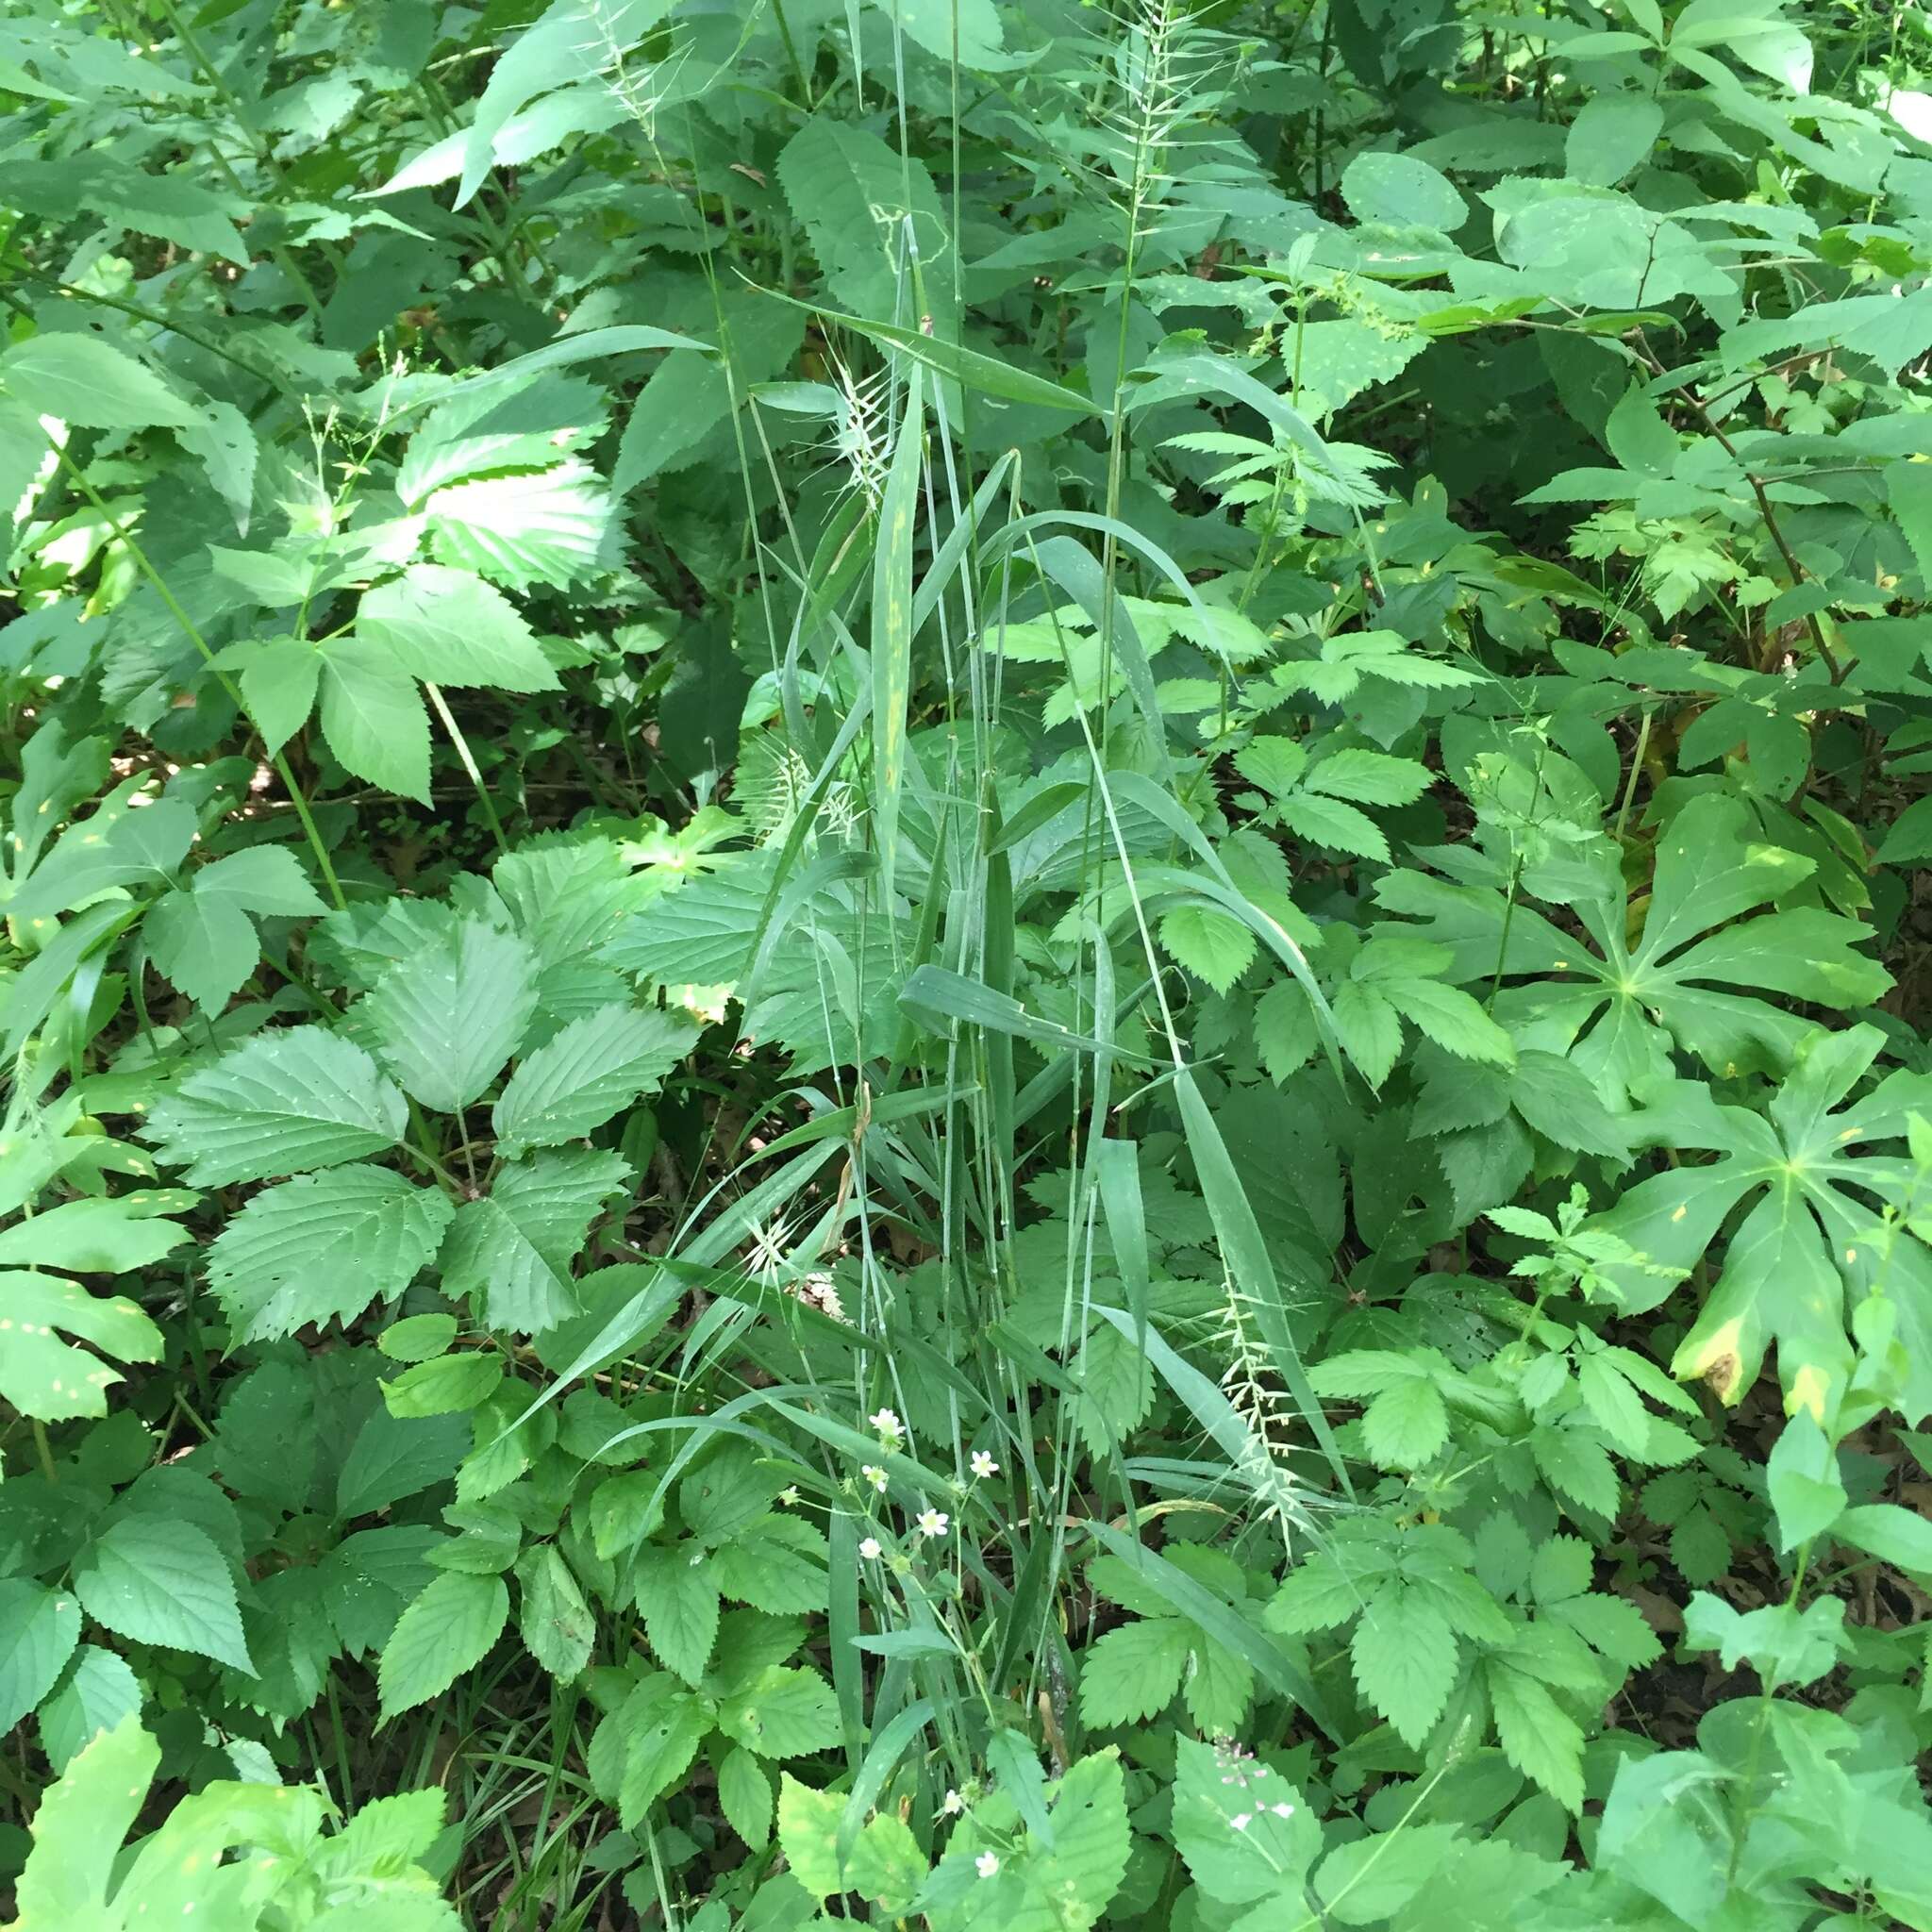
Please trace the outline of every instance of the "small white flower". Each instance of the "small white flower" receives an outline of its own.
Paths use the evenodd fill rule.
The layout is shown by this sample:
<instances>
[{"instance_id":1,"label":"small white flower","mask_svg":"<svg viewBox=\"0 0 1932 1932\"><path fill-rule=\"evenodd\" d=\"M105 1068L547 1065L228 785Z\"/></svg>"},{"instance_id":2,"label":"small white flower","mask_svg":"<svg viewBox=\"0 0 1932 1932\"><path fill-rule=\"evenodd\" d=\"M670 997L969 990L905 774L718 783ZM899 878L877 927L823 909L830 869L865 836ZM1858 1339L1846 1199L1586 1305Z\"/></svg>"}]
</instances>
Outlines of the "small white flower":
<instances>
[{"instance_id":1,"label":"small white flower","mask_svg":"<svg viewBox=\"0 0 1932 1932\"><path fill-rule=\"evenodd\" d=\"M868 1418L869 1424L883 1437L895 1440L902 1435L902 1425L895 1412L889 1407L883 1407Z\"/></svg>"},{"instance_id":2,"label":"small white flower","mask_svg":"<svg viewBox=\"0 0 1932 1932\"><path fill-rule=\"evenodd\" d=\"M1288 1819L1293 1815L1295 1808L1293 1805L1283 1803L1271 1807L1274 1815L1281 1819Z\"/></svg>"},{"instance_id":3,"label":"small white flower","mask_svg":"<svg viewBox=\"0 0 1932 1932\"><path fill-rule=\"evenodd\" d=\"M945 1536L949 1526L949 1516L944 1512L929 1508L921 1512L917 1519L917 1526L922 1535L934 1539Z\"/></svg>"},{"instance_id":4,"label":"small white flower","mask_svg":"<svg viewBox=\"0 0 1932 1932\"><path fill-rule=\"evenodd\" d=\"M971 1455L970 1465L973 1475L978 1479L987 1479L998 1474L1000 1466L991 1454L983 1450L976 1450Z\"/></svg>"},{"instance_id":5,"label":"small white flower","mask_svg":"<svg viewBox=\"0 0 1932 1932\"><path fill-rule=\"evenodd\" d=\"M956 1789L948 1789L945 1794L941 1808L943 1816L959 1816L964 1810L963 1801Z\"/></svg>"},{"instance_id":6,"label":"small white flower","mask_svg":"<svg viewBox=\"0 0 1932 1932\"><path fill-rule=\"evenodd\" d=\"M998 1872L1000 1862L996 1855L991 1852L979 1854L975 1860L975 1869L982 1879L989 1879Z\"/></svg>"},{"instance_id":7,"label":"small white flower","mask_svg":"<svg viewBox=\"0 0 1932 1932\"><path fill-rule=\"evenodd\" d=\"M861 1475L876 1492L883 1493L888 1486L888 1479L885 1472L875 1465L866 1464L861 1467Z\"/></svg>"},{"instance_id":8,"label":"small white flower","mask_svg":"<svg viewBox=\"0 0 1932 1932\"><path fill-rule=\"evenodd\" d=\"M801 1499L796 1486L787 1488L780 1491L776 1499L781 1506L790 1507L796 1507Z\"/></svg>"},{"instance_id":9,"label":"small white flower","mask_svg":"<svg viewBox=\"0 0 1932 1932\"><path fill-rule=\"evenodd\" d=\"M1252 1814L1244 1812L1233 1815L1229 1821L1231 1825L1235 1830L1244 1832L1252 1822Z\"/></svg>"},{"instance_id":10,"label":"small white flower","mask_svg":"<svg viewBox=\"0 0 1932 1932\"><path fill-rule=\"evenodd\" d=\"M861 1541L858 1546L858 1552L862 1558L869 1561L878 1559L883 1553L882 1546L876 1538L867 1537Z\"/></svg>"}]
</instances>

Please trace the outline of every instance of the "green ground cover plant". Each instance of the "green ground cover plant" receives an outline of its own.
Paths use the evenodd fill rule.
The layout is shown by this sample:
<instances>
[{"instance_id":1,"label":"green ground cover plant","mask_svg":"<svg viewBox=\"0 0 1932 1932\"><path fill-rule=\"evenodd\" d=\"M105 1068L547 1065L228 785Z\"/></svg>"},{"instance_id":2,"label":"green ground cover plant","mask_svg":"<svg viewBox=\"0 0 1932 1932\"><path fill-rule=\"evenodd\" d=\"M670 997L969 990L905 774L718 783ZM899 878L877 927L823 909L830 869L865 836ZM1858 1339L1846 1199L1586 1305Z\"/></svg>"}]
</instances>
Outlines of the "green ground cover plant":
<instances>
[{"instance_id":1,"label":"green ground cover plant","mask_svg":"<svg viewBox=\"0 0 1932 1932\"><path fill-rule=\"evenodd\" d=\"M776 1932L849 1923L950 1932L1772 1932L1931 1925L1932 1061L1925 1041L1932 839L1932 29L1905 1L1039 0L9 0L0 29L0 1917L31 1932L196 1923L237 1932Z\"/></svg>"}]
</instances>

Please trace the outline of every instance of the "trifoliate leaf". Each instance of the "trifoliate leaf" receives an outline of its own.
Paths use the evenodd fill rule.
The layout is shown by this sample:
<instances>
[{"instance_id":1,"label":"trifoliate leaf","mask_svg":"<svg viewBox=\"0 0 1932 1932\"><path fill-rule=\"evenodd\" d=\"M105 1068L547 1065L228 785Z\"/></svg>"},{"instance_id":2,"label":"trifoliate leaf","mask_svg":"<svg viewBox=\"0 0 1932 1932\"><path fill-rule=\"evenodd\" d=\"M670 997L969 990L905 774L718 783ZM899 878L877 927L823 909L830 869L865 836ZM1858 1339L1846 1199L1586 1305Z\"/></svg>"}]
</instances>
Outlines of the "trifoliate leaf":
<instances>
[{"instance_id":1,"label":"trifoliate leaf","mask_svg":"<svg viewBox=\"0 0 1932 1932\"><path fill-rule=\"evenodd\" d=\"M326 909L291 853L281 847L262 846L229 855L195 872L190 890L168 892L149 912L142 927L155 966L209 1014L219 1013L251 974L259 957L259 942L250 914L291 916L320 914Z\"/></svg>"},{"instance_id":2,"label":"trifoliate leaf","mask_svg":"<svg viewBox=\"0 0 1932 1932\"><path fill-rule=\"evenodd\" d=\"M258 1193L228 1222L208 1250L208 1279L240 1340L272 1339L335 1319L351 1323L375 1300L393 1300L435 1253L454 1214L453 1203L439 1190L418 1186L391 1171L355 1163L287 1181Z\"/></svg>"},{"instance_id":3,"label":"trifoliate leaf","mask_svg":"<svg viewBox=\"0 0 1932 1932\"><path fill-rule=\"evenodd\" d=\"M363 1049L316 1024L264 1033L187 1078L155 1110L147 1131L163 1161L188 1165L188 1177L197 1185L218 1186L298 1173L377 1153L400 1141L408 1123L404 1098Z\"/></svg>"}]
</instances>

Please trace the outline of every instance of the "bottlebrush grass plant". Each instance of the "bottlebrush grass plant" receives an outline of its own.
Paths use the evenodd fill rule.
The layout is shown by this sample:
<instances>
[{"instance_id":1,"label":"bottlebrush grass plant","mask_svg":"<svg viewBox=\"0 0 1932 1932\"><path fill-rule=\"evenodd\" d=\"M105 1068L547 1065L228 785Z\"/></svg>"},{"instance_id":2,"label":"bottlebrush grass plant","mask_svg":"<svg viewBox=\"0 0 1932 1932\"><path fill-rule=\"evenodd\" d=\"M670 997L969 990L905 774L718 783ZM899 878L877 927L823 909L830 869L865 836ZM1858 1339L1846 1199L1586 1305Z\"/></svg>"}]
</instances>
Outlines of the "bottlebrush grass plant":
<instances>
[{"instance_id":1,"label":"bottlebrush grass plant","mask_svg":"<svg viewBox=\"0 0 1932 1932\"><path fill-rule=\"evenodd\" d=\"M1575 0L1518 15L1440 0L490 2L20 1L0 23L0 1914L34 1932L154 1924L776 1932L852 1922L954 1932L1574 1932L1932 1926L1925 1601L1932 1585L1932 1088L1922 864L1932 856L1932 86L1921 15L1872 0Z\"/></svg>"}]
</instances>

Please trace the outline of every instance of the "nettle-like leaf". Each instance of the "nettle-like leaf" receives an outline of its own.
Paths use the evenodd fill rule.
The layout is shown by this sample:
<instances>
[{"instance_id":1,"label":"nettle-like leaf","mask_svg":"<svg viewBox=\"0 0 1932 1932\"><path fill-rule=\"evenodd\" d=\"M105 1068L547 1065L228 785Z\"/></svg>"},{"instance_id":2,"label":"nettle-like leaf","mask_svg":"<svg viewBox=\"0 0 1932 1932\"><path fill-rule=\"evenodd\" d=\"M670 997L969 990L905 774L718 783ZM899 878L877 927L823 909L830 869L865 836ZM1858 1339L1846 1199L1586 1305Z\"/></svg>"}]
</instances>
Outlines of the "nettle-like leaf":
<instances>
[{"instance_id":1,"label":"nettle-like leaf","mask_svg":"<svg viewBox=\"0 0 1932 1932\"><path fill-rule=\"evenodd\" d=\"M266 1032L183 1079L155 1109L146 1130L162 1160L185 1167L195 1185L221 1186L284 1175L351 1160L393 1147L402 1138L408 1121L404 1097L364 1049L318 1024Z\"/></svg>"},{"instance_id":2,"label":"nettle-like leaf","mask_svg":"<svg viewBox=\"0 0 1932 1932\"><path fill-rule=\"evenodd\" d=\"M663 1077L694 1044L700 1028L691 1020L657 1008L605 1007L570 1024L519 1065L492 1111L492 1125L506 1155L583 1138L641 1096L657 1091Z\"/></svg>"},{"instance_id":3,"label":"nettle-like leaf","mask_svg":"<svg viewBox=\"0 0 1932 1932\"><path fill-rule=\"evenodd\" d=\"M1326 1547L1291 1571L1265 1615L1271 1628L1305 1634L1354 1624L1350 1646L1354 1674L1363 1696L1411 1745L1420 1746L1448 1705L1465 1642L1508 1643L1511 1625L1473 1573L1474 1552L1463 1535L1442 1524L1404 1527L1384 1517L1344 1520Z\"/></svg>"},{"instance_id":4,"label":"nettle-like leaf","mask_svg":"<svg viewBox=\"0 0 1932 1932\"><path fill-rule=\"evenodd\" d=\"M1858 951L1871 930L1855 920L1804 906L1729 924L1804 884L1815 869L1813 859L1755 837L1746 806L1727 794L1706 793L1688 802L1658 836L1655 876L1637 941L1625 938L1633 923L1614 857L1604 845L1525 870L1523 883L1531 895L1569 907L1593 944L1564 931L1497 886L1455 884L1410 870L1390 873L1374 888L1381 905L1426 922L1417 929L1451 949L1448 977L1460 984L1489 980L1500 968L1507 982L1492 1009L1520 1044L1568 1056L1620 1107L1638 1085L1670 1074L1673 1042L1698 1057L1719 1076L1783 1069L1811 1029L1802 1017L1729 988L1743 986L1839 1008L1869 1005L1892 984L1889 972Z\"/></svg>"},{"instance_id":5,"label":"nettle-like leaf","mask_svg":"<svg viewBox=\"0 0 1932 1932\"><path fill-rule=\"evenodd\" d=\"M357 1163L291 1179L258 1192L227 1223L208 1251L208 1281L240 1340L271 1339L334 1319L352 1322L375 1300L394 1300L436 1253L456 1209L441 1191L416 1185L391 1171Z\"/></svg>"},{"instance_id":6,"label":"nettle-like leaf","mask_svg":"<svg viewBox=\"0 0 1932 1932\"><path fill-rule=\"evenodd\" d=\"M489 1325L525 1334L541 1332L581 1311L570 1270L604 1201L630 1176L630 1167L615 1154L575 1148L542 1151L502 1167L485 1196L458 1208L442 1256L444 1293L476 1300Z\"/></svg>"},{"instance_id":7,"label":"nettle-like leaf","mask_svg":"<svg viewBox=\"0 0 1932 1932\"><path fill-rule=\"evenodd\" d=\"M1510 1068L1516 1059L1511 1038L1471 995L1438 976L1450 969L1454 958L1448 949L1394 933L1372 938L1355 952L1346 978L1335 987L1331 1002L1337 1034L1345 1051L1372 1084L1379 1086L1387 1077L1401 1051L1405 1019L1438 1046L1460 1058Z\"/></svg>"},{"instance_id":8,"label":"nettle-like leaf","mask_svg":"<svg viewBox=\"0 0 1932 1932\"><path fill-rule=\"evenodd\" d=\"M1630 1244L1650 1268L1606 1267L1626 1312L1656 1308L1699 1261L1740 1206L1754 1204L1729 1233L1720 1272L1699 1314L1672 1358L1674 1374L1706 1379L1724 1401L1736 1402L1755 1381L1772 1346L1788 1401L1829 1415L1853 1366L1850 1315L1863 1296L1882 1293L1893 1308L1908 1364L1902 1408L1911 1422L1932 1413L1932 1252L1906 1226L1880 1227L1883 1208L1904 1209L1913 1197L1916 1167L1905 1152L1857 1154L1861 1143L1903 1141L1914 1112L1932 1117L1932 1080L1922 1074L1894 1072L1859 1100L1851 1097L1886 1041L1878 1028L1864 1024L1835 1035L1814 1030L1763 1114L1717 1102L1706 1088L1684 1082L1652 1092L1650 1108L1633 1122L1639 1144L1715 1150L1716 1162L1679 1165L1638 1183L1594 1224Z\"/></svg>"},{"instance_id":9,"label":"nettle-like leaf","mask_svg":"<svg viewBox=\"0 0 1932 1932\"><path fill-rule=\"evenodd\" d=\"M435 936L387 969L355 1010L380 1056L408 1093L425 1107L455 1115L479 1098L520 1045L538 1005L538 956L526 939L474 917L450 921Z\"/></svg>"},{"instance_id":10,"label":"nettle-like leaf","mask_svg":"<svg viewBox=\"0 0 1932 1932\"><path fill-rule=\"evenodd\" d=\"M1361 806L1396 807L1411 804L1428 788L1432 775L1417 761L1360 748L1341 748L1312 762L1302 741L1279 736L1257 737L1235 755L1236 769L1266 796L1258 815L1262 823L1279 824L1293 837L1386 864L1391 855L1385 832Z\"/></svg>"},{"instance_id":11,"label":"nettle-like leaf","mask_svg":"<svg viewBox=\"0 0 1932 1932\"><path fill-rule=\"evenodd\" d=\"M1150 1724L1181 1693L1194 1727L1208 1736L1231 1736L1241 1729L1252 1702L1254 1674L1250 1664L1174 1611L1168 1599L1147 1586L1127 1563L1110 1555L1097 1557L1089 1568L1089 1582L1097 1594L1136 1613L1136 1621L1108 1631L1089 1647L1082 1659L1080 1689L1082 1718L1093 1727ZM1246 1589L1239 1565L1223 1553L1201 1545L1179 1543L1165 1546L1165 1557L1191 1577L1239 1604Z\"/></svg>"}]
</instances>

